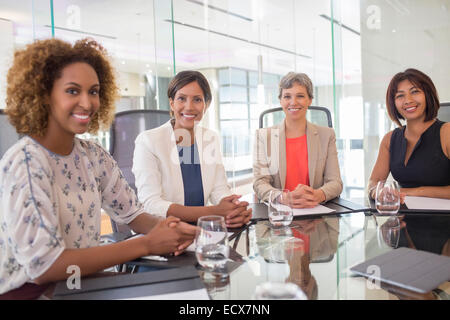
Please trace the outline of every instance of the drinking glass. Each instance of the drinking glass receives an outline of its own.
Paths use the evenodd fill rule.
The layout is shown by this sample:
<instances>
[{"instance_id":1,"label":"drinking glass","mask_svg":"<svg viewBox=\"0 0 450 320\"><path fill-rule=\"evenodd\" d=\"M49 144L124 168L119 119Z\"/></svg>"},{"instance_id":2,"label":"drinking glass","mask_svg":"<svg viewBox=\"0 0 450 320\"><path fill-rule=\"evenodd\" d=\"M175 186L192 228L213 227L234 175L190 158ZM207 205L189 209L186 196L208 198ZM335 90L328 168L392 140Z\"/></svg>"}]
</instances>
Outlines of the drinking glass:
<instances>
[{"instance_id":1,"label":"drinking glass","mask_svg":"<svg viewBox=\"0 0 450 320\"><path fill-rule=\"evenodd\" d=\"M268 213L269 220L271 225L276 228L289 226L293 219L293 214L291 200L291 196L289 190L271 190L269 194Z\"/></svg>"},{"instance_id":2,"label":"drinking glass","mask_svg":"<svg viewBox=\"0 0 450 320\"><path fill-rule=\"evenodd\" d=\"M375 200L376 210L377 208L378 213L383 214L397 214L400 207L400 189L396 181L379 181L377 184Z\"/></svg>"},{"instance_id":3,"label":"drinking glass","mask_svg":"<svg viewBox=\"0 0 450 320\"><path fill-rule=\"evenodd\" d=\"M199 264L207 270L211 271L223 269L229 256L228 234L226 224L223 216L205 216L199 218L197 224L198 228L195 239L196 257Z\"/></svg>"}]
</instances>

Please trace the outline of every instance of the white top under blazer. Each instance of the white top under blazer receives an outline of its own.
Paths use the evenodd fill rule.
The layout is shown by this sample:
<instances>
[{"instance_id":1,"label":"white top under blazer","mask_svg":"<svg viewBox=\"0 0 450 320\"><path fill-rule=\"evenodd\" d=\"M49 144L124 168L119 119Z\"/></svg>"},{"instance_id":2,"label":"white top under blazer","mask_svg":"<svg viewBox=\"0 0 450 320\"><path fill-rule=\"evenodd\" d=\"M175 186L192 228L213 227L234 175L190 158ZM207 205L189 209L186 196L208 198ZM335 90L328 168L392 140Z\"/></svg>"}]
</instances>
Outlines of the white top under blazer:
<instances>
[{"instance_id":1,"label":"white top under blazer","mask_svg":"<svg viewBox=\"0 0 450 320\"><path fill-rule=\"evenodd\" d=\"M138 193L138 197L147 212L164 217L166 217L169 206L174 203L184 206L184 188L180 163L174 130L170 120L160 127L145 131L138 135L135 141L135 146L132 171L135 176L135 183ZM195 126L195 139L198 149L205 205L209 202L214 205L218 204L222 198L232 194L228 185L222 160L219 138L215 132L200 126ZM176 129L184 132L183 136L188 137L188 131L184 129Z\"/></svg>"}]
</instances>

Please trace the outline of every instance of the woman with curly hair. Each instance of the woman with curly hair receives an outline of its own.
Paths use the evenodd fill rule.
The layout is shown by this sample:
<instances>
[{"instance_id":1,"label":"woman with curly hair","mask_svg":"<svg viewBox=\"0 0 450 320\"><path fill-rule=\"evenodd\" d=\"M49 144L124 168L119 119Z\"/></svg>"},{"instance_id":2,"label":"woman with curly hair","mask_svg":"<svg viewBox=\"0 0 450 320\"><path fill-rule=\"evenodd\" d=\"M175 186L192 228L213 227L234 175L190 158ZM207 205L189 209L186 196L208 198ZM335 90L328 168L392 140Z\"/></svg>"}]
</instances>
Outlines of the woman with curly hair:
<instances>
[{"instance_id":1,"label":"woman with curly hair","mask_svg":"<svg viewBox=\"0 0 450 320\"><path fill-rule=\"evenodd\" d=\"M135 194L126 182L113 158L98 144L80 139L74 135L87 132L96 133L101 126L106 128L111 122L114 112L114 101L118 95L114 73L104 48L95 41L87 39L79 40L73 45L57 39L37 41L16 52L7 79L7 103L6 112L17 132L26 135L7 151L0 162L0 298L26 298L25 293L31 293L30 298L37 297L53 282L67 278L68 266L77 265L83 275L91 274L111 266L151 254L179 253L191 243L196 229L174 217L163 219L145 213ZM100 246L100 211L102 207L116 222L128 224L133 230L144 235L128 241Z\"/></svg>"}]
</instances>

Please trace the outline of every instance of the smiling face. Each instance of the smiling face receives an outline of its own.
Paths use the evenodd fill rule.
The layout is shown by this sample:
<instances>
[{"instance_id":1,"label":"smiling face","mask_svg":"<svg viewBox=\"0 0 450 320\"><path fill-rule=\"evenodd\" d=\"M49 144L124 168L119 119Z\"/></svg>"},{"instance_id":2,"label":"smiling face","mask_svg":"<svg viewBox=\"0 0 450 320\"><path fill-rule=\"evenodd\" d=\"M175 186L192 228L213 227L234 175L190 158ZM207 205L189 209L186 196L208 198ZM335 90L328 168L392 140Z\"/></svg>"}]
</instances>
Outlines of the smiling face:
<instances>
[{"instance_id":1,"label":"smiling face","mask_svg":"<svg viewBox=\"0 0 450 320\"><path fill-rule=\"evenodd\" d=\"M397 91L395 95L395 105L397 110L400 114L407 121L415 120L419 119L423 121L426 115L426 98L424 92L419 88L408 80L403 80L398 84Z\"/></svg>"},{"instance_id":2,"label":"smiling face","mask_svg":"<svg viewBox=\"0 0 450 320\"><path fill-rule=\"evenodd\" d=\"M292 87L287 89L283 89L281 95L280 103L282 108L286 115L286 118L290 120L296 120L301 119L306 117L306 112L308 108L311 104L312 100L309 96L305 87L295 82Z\"/></svg>"},{"instance_id":3,"label":"smiling face","mask_svg":"<svg viewBox=\"0 0 450 320\"><path fill-rule=\"evenodd\" d=\"M175 118L175 129L181 128L191 130L194 128L195 122L199 122L202 118L206 107L204 94L201 88L197 82L193 81L177 91L173 99L169 99L171 109Z\"/></svg>"},{"instance_id":4,"label":"smiling face","mask_svg":"<svg viewBox=\"0 0 450 320\"><path fill-rule=\"evenodd\" d=\"M62 69L61 73L61 77L55 80L49 98L50 112L49 110L48 129L52 135L70 136L87 132L89 122L100 107L100 101L99 94L100 86L98 77L96 72L88 63L78 62L69 65Z\"/></svg>"}]
</instances>

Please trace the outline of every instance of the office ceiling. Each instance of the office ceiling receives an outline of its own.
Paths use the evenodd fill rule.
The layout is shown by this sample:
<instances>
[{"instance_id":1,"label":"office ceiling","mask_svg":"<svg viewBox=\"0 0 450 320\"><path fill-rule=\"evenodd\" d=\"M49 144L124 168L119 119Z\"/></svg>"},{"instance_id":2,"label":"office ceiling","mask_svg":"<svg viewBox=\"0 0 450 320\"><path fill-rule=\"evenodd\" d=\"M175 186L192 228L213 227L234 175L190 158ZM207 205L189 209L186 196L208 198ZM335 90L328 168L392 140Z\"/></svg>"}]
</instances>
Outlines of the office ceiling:
<instances>
[{"instance_id":1,"label":"office ceiling","mask_svg":"<svg viewBox=\"0 0 450 320\"><path fill-rule=\"evenodd\" d=\"M56 36L74 40L87 34L101 41L117 60L117 67L123 71L144 73L149 72L167 76L173 75L173 48L176 52L175 61L177 70L192 68L212 68L229 66L257 70L257 56L262 55L264 72L283 74L294 69L309 73L317 84L332 84L332 47L330 14L330 0L311 1L301 0L173 0L173 25L175 45L172 40L172 13L169 0L94 0L54 0L54 20ZM361 22L360 15L360 2L356 0L340 1L341 8L334 8L334 17L343 24L343 28L334 27L338 30L334 56L337 75L349 82L360 82L361 68L361 40L359 35ZM11 20L14 25L15 38L18 45L29 42L33 37L42 38L51 36L51 20L49 0L0 0L0 18ZM430 24L429 32L440 25L448 29L448 9L450 5L449 0L434 0L434 14L423 15L421 25ZM379 0L384 5L390 6L397 15L411 14L412 10L431 10L420 6L430 5L428 0L412 4L405 0ZM398 30L403 26L395 26Z\"/></svg>"}]
</instances>

